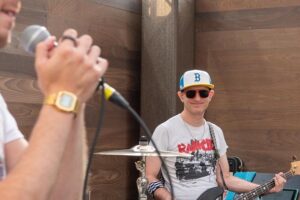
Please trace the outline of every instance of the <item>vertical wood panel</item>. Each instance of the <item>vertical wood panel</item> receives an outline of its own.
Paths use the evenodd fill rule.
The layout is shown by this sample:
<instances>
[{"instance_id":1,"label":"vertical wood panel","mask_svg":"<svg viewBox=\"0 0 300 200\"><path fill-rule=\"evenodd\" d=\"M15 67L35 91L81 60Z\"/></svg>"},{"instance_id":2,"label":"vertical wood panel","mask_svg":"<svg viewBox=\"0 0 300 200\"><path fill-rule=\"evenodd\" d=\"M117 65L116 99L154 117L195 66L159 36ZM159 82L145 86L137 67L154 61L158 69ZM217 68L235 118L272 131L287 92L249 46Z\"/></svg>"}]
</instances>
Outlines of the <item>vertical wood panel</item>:
<instances>
[{"instance_id":1,"label":"vertical wood panel","mask_svg":"<svg viewBox=\"0 0 300 200\"><path fill-rule=\"evenodd\" d=\"M142 72L141 77L142 81L141 90L141 113L146 122L149 126L152 132L157 125L168 119L172 115L176 114L182 105L177 96L179 77L186 68L193 68L194 64L194 9L195 5L194 0L177 1L177 0L170 1L166 0L143 0L143 21Z\"/></svg>"},{"instance_id":2,"label":"vertical wood panel","mask_svg":"<svg viewBox=\"0 0 300 200\"><path fill-rule=\"evenodd\" d=\"M288 170L292 155L299 155L298 147L300 124L299 126L300 109L299 100L300 96L299 69L300 62L299 17L299 1L282 0L278 1L259 1L251 0L237 1L233 0L211 1L201 0L197 2L196 13L196 64L205 67L211 74L216 87L216 94L207 114L208 120L214 121L222 127L229 146L229 155L237 155L244 160L248 169L263 172L275 172Z\"/></svg>"}]
</instances>

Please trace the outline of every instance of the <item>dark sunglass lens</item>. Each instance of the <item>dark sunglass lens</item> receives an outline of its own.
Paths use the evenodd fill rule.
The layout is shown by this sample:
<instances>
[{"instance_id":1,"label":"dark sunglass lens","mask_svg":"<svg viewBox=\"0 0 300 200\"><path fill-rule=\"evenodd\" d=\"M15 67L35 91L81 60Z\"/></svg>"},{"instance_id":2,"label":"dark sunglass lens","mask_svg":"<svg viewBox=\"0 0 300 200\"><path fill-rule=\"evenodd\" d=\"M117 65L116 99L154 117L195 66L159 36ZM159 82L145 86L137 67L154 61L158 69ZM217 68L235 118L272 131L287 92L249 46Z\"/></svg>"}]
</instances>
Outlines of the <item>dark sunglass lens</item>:
<instances>
[{"instance_id":1,"label":"dark sunglass lens","mask_svg":"<svg viewBox=\"0 0 300 200\"><path fill-rule=\"evenodd\" d=\"M207 98L209 95L209 91L207 90L199 90L199 93L200 97L205 98Z\"/></svg>"},{"instance_id":2,"label":"dark sunglass lens","mask_svg":"<svg viewBox=\"0 0 300 200\"><path fill-rule=\"evenodd\" d=\"M194 90L190 90L186 91L186 96L189 98L194 98L196 94L196 91Z\"/></svg>"}]
</instances>

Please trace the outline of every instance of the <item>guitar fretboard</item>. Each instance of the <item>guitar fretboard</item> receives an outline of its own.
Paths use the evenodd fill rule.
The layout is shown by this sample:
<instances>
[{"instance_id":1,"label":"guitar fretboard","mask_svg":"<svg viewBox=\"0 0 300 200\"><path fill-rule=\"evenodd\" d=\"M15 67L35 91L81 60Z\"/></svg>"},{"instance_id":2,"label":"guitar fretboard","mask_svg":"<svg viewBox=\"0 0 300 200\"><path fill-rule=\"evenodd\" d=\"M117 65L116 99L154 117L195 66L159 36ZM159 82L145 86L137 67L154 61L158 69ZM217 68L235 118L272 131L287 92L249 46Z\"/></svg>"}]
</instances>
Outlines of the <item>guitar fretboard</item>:
<instances>
[{"instance_id":1,"label":"guitar fretboard","mask_svg":"<svg viewBox=\"0 0 300 200\"><path fill-rule=\"evenodd\" d=\"M247 193L241 194L237 196L234 200L251 200L257 197L258 197L272 189L275 185L275 183L274 179L273 179L268 182L259 186L256 188ZM284 177L286 179L287 179L294 175L293 174L291 171L289 171L285 173L281 176Z\"/></svg>"}]
</instances>

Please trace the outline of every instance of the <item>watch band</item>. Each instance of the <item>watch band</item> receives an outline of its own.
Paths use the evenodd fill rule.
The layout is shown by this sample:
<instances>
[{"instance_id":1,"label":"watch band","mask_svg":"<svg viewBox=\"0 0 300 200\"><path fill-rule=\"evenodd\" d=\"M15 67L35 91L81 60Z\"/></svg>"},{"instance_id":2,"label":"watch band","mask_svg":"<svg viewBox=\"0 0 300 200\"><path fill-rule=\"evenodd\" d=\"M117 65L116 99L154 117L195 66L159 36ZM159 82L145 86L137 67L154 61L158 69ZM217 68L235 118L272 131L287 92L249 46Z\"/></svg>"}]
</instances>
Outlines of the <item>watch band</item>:
<instances>
[{"instance_id":1,"label":"watch band","mask_svg":"<svg viewBox=\"0 0 300 200\"><path fill-rule=\"evenodd\" d=\"M44 104L48 105L52 105L58 109L59 110L65 112L69 112L78 113L79 109L79 105L78 100L76 95L70 92L66 91L59 91L61 92L54 93L47 96L44 100Z\"/></svg>"}]
</instances>

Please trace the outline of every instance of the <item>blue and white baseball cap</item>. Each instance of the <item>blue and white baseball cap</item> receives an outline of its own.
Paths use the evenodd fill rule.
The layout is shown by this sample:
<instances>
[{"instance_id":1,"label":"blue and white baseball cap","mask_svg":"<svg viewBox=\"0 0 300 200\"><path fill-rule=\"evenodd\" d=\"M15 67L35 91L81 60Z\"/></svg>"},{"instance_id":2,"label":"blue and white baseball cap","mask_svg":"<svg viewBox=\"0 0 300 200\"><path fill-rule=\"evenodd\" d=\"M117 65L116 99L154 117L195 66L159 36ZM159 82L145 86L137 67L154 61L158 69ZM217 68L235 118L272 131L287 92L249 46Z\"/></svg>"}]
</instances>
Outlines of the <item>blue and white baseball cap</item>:
<instances>
[{"instance_id":1,"label":"blue and white baseball cap","mask_svg":"<svg viewBox=\"0 0 300 200\"><path fill-rule=\"evenodd\" d=\"M179 86L180 90L183 90L188 87L195 86L205 86L213 90L214 86L212 83L210 76L206 71L200 70L190 70L188 71L187 71L181 76Z\"/></svg>"}]
</instances>

